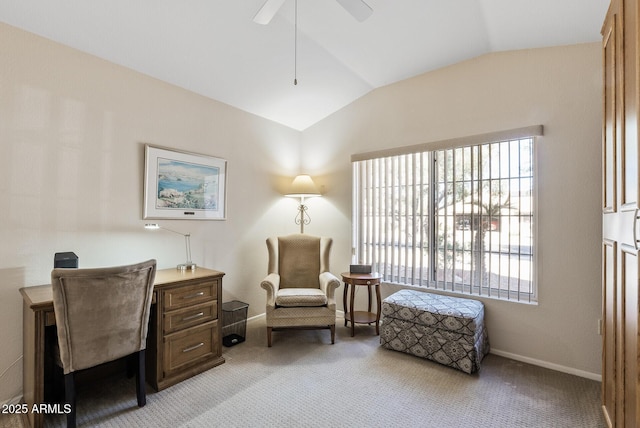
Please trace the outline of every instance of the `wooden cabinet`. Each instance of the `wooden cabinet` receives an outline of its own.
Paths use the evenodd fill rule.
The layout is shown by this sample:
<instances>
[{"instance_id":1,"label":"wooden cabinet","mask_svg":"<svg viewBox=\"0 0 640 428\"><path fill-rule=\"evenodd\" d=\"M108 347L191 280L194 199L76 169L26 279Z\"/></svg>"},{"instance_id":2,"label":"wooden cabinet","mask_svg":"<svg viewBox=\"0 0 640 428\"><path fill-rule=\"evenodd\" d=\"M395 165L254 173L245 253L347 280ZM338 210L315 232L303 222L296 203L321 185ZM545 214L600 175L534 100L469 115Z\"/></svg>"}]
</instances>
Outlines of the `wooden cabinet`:
<instances>
[{"instance_id":1,"label":"wooden cabinet","mask_svg":"<svg viewBox=\"0 0 640 428\"><path fill-rule=\"evenodd\" d=\"M222 292L222 272L203 269L199 269L191 273L163 271L156 276L155 291L156 303L152 310L148 340L147 380L156 390L161 390L196 374L223 363L221 340L221 306L219 302Z\"/></svg>"},{"instance_id":2,"label":"wooden cabinet","mask_svg":"<svg viewBox=\"0 0 640 428\"><path fill-rule=\"evenodd\" d=\"M163 269L156 272L147 340L146 359L146 381L156 389L160 390L223 363L221 340L221 306L223 272L202 268L192 271L179 271L175 269ZM36 404L45 403L45 379L52 376L52 367L46 363L46 355L50 354L51 342L56 340L55 331L51 330L55 324L51 285L20 288L23 299L23 401L30 410ZM44 426L44 413L28 412L23 414L25 426L37 428Z\"/></svg>"},{"instance_id":3,"label":"wooden cabinet","mask_svg":"<svg viewBox=\"0 0 640 428\"><path fill-rule=\"evenodd\" d=\"M603 81L604 85L603 104L603 242L602 250L603 270L603 340L602 395L603 410L609 427L637 427L640 416L639 373L638 367L640 354L638 337L639 329L639 258L640 243L638 146L639 116L638 19L638 0L612 0L602 29L603 41Z\"/></svg>"}]
</instances>

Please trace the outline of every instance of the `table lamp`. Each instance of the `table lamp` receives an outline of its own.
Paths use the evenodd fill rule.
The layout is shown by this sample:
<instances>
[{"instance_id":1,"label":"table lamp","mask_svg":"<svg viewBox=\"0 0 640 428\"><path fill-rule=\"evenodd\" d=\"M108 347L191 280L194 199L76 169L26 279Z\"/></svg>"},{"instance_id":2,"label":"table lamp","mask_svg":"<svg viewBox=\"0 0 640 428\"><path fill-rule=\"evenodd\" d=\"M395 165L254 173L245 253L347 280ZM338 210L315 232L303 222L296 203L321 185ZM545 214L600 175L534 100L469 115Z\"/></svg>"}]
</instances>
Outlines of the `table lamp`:
<instances>
[{"instance_id":1,"label":"table lamp","mask_svg":"<svg viewBox=\"0 0 640 428\"><path fill-rule=\"evenodd\" d=\"M187 270L196 270L197 265L191 261L190 237L190 233L185 234L157 225L159 224L149 223L145 224L145 228L150 230L161 229L178 234L184 236L185 240L186 253L187 261L183 263L177 265L177 269L182 271Z\"/></svg>"}]
</instances>

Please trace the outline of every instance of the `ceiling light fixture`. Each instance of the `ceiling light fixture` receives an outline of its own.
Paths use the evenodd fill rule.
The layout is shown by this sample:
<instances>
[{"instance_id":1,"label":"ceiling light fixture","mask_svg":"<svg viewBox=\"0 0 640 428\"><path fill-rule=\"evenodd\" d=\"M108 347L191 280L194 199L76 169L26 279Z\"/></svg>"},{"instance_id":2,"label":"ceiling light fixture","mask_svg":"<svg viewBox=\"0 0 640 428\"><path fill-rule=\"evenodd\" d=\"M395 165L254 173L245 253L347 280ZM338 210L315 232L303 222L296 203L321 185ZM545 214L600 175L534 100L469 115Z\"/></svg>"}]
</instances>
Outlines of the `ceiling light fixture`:
<instances>
[{"instance_id":1,"label":"ceiling light fixture","mask_svg":"<svg viewBox=\"0 0 640 428\"><path fill-rule=\"evenodd\" d=\"M359 22L363 22L373 13L373 9L363 0L336 0L341 6ZM269 24L272 19L282 6L285 0L266 0L262 6L254 16L253 21L258 24L265 25ZM297 52L298 20L298 0L295 0L294 32L294 77L293 84L297 86Z\"/></svg>"},{"instance_id":2,"label":"ceiling light fixture","mask_svg":"<svg viewBox=\"0 0 640 428\"><path fill-rule=\"evenodd\" d=\"M254 22L263 25L267 25L283 4L285 0L267 0L259 10L256 14L253 19Z\"/></svg>"},{"instance_id":3,"label":"ceiling light fixture","mask_svg":"<svg viewBox=\"0 0 640 428\"><path fill-rule=\"evenodd\" d=\"M363 0L336 0L353 18L360 22L363 22L373 14L373 9ZM266 0L258 11L254 16L253 21L258 24L265 25L269 24L275 15L282 6L285 0Z\"/></svg>"},{"instance_id":4,"label":"ceiling light fixture","mask_svg":"<svg viewBox=\"0 0 640 428\"><path fill-rule=\"evenodd\" d=\"M357 21L362 22L366 20L373 13L373 9L363 0L337 0L338 3L354 17Z\"/></svg>"}]
</instances>

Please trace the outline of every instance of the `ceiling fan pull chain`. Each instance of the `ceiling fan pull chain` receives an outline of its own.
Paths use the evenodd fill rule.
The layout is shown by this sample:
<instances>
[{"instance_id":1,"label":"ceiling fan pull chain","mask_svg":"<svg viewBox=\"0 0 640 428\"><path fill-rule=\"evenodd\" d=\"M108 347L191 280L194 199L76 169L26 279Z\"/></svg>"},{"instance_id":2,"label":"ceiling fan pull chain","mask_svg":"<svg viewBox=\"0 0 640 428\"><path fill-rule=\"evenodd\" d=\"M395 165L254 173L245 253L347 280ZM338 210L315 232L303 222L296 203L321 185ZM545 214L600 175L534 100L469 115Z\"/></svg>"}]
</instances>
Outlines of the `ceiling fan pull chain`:
<instances>
[{"instance_id":1,"label":"ceiling fan pull chain","mask_svg":"<svg viewBox=\"0 0 640 428\"><path fill-rule=\"evenodd\" d=\"M299 1L295 0L295 4L294 31L294 81L294 85L297 85L297 31L298 9L298 2Z\"/></svg>"}]
</instances>

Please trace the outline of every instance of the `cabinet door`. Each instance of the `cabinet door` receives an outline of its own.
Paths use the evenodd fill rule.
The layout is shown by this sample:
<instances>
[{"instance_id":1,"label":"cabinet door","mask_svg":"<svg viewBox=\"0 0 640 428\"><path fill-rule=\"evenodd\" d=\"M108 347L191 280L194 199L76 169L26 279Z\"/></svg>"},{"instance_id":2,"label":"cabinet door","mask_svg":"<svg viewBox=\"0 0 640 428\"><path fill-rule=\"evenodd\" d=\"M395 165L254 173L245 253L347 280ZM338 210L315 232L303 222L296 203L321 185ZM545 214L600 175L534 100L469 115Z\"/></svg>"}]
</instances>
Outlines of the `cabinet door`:
<instances>
[{"instance_id":1,"label":"cabinet door","mask_svg":"<svg viewBox=\"0 0 640 428\"><path fill-rule=\"evenodd\" d=\"M617 154L618 142L618 134L622 132L621 125L622 116L618 111L621 107L621 91L617 88L619 69L621 62L618 45L620 21L620 8L618 2L613 0L603 28L603 65L604 101L603 105L604 115L603 144L603 236L604 240L603 251L603 331L602 393L603 409L610 427L617 426L617 414L616 403L619 398L619 382L624 381L624 377L620 378L618 370L621 366L620 355L621 338L618 333L620 328L619 308L620 296L618 277L618 246L617 225L621 222L618 201L618 158Z\"/></svg>"},{"instance_id":2,"label":"cabinet door","mask_svg":"<svg viewBox=\"0 0 640 428\"><path fill-rule=\"evenodd\" d=\"M613 0L603 26L603 77L604 81L603 162L603 341L602 396L604 413L611 427L635 427L639 416L638 407L638 282L639 276L638 247L638 140L638 102L637 33L638 9L637 0Z\"/></svg>"}]
</instances>

